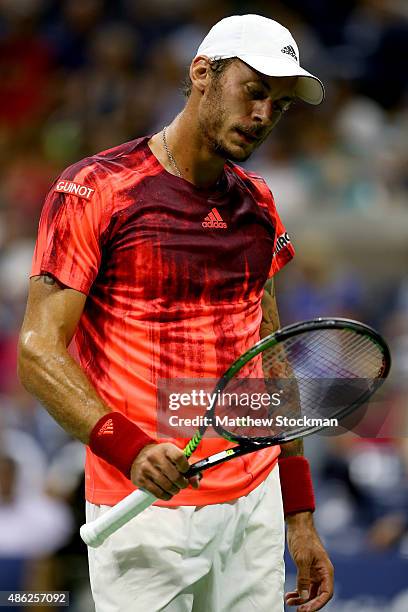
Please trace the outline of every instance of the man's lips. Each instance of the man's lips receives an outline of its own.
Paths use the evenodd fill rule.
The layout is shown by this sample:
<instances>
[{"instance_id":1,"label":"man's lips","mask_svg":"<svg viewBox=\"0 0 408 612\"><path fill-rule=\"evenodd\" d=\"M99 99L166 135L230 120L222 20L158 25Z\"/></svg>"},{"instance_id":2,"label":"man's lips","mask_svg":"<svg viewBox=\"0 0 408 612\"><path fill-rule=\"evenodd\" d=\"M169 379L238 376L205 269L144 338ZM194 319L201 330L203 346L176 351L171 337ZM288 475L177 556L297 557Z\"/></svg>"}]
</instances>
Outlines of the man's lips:
<instances>
[{"instance_id":1,"label":"man's lips","mask_svg":"<svg viewBox=\"0 0 408 612\"><path fill-rule=\"evenodd\" d=\"M239 135L246 143L251 144L257 142L259 139L259 137L253 135L236 127L236 131Z\"/></svg>"}]
</instances>

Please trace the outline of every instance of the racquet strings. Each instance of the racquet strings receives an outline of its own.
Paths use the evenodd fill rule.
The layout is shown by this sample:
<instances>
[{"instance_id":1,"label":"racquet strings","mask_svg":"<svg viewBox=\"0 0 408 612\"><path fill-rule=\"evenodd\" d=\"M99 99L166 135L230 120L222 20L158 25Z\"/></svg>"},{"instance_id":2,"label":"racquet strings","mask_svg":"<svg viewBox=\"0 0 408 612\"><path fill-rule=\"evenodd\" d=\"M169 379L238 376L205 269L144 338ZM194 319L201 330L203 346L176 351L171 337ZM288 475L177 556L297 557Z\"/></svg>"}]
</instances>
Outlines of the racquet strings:
<instances>
[{"instance_id":1,"label":"racquet strings","mask_svg":"<svg viewBox=\"0 0 408 612\"><path fill-rule=\"evenodd\" d=\"M216 405L214 413L221 428L232 436L254 439L279 437L287 431L308 429L304 418L305 427L294 425L293 421L302 422L301 416L316 419L335 418L347 415L352 406L363 403L371 393L383 370L383 351L369 336L347 328L326 328L304 332L290 337L271 346L253 358L240 371L237 376L228 381Z\"/></svg>"}]
</instances>

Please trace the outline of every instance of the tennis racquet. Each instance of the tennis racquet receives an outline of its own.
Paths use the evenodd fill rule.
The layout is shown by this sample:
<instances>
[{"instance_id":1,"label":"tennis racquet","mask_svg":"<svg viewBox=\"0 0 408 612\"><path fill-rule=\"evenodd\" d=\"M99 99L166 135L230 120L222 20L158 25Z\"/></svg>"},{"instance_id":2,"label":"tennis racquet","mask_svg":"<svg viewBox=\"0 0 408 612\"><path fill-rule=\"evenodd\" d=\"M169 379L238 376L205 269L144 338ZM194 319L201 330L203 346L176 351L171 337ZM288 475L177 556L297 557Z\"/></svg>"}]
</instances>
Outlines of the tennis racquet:
<instances>
[{"instance_id":1,"label":"tennis racquet","mask_svg":"<svg viewBox=\"0 0 408 612\"><path fill-rule=\"evenodd\" d=\"M213 391L213 400L205 410L207 418L202 426L197 430L184 449L185 457L190 457L199 445L207 429L211 426L216 434L238 445L193 463L185 476L188 477L240 456L307 436L323 429L334 419L343 419L365 403L384 381L390 370L391 360L389 348L380 334L367 325L343 318L320 318L290 325L262 339L233 362L217 383ZM83 541L91 547L98 547L111 534L157 500L151 493L138 489L94 521L82 526L80 532ZM249 409L243 413L242 406L223 405L219 399L225 394L234 397L255 380L269 393L283 385L283 393L288 400L278 410L284 422L277 425L276 410L270 403L254 420Z\"/></svg>"}]
</instances>

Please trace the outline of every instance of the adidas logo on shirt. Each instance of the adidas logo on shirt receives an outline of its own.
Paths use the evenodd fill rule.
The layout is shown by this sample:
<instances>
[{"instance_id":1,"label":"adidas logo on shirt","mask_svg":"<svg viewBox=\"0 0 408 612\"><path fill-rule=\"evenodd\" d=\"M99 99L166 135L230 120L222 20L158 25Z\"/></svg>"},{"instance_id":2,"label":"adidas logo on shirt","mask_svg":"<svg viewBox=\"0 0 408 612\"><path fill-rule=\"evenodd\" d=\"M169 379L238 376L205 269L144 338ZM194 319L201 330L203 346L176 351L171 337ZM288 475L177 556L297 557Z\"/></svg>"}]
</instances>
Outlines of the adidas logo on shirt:
<instances>
[{"instance_id":1,"label":"adidas logo on shirt","mask_svg":"<svg viewBox=\"0 0 408 612\"><path fill-rule=\"evenodd\" d=\"M297 62L298 60L298 58L296 54L295 50L292 45L288 45L281 49L281 52L289 55L295 59Z\"/></svg>"},{"instance_id":2,"label":"adidas logo on shirt","mask_svg":"<svg viewBox=\"0 0 408 612\"><path fill-rule=\"evenodd\" d=\"M202 227L206 228L210 228L227 229L227 224L223 220L221 216L215 207L214 207L205 218L202 223Z\"/></svg>"}]
</instances>

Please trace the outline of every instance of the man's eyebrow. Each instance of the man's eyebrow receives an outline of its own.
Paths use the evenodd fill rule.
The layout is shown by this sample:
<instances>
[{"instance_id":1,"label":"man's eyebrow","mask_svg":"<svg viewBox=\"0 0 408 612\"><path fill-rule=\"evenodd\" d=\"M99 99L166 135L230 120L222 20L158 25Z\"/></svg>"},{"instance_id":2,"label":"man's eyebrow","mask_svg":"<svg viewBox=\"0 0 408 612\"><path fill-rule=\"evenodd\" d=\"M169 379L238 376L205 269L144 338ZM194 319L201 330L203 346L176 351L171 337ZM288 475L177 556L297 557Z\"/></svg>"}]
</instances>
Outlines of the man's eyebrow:
<instances>
[{"instance_id":1,"label":"man's eyebrow","mask_svg":"<svg viewBox=\"0 0 408 612\"><path fill-rule=\"evenodd\" d=\"M268 82L265 80L261 78L259 78L260 83L269 91L270 90L270 86Z\"/></svg>"},{"instance_id":2,"label":"man's eyebrow","mask_svg":"<svg viewBox=\"0 0 408 612\"><path fill-rule=\"evenodd\" d=\"M270 86L268 82L264 79L262 77L258 77L259 82L266 88L269 93L270 90ZM292 102L297 98L294 96L285 96L279 99L283 101L286 102Z\"/></svg>"},{"instance_id":3,"label":"man's eyebrow","mask_svg":"<svg viewBox=\"0 0 408 612\"><path fill-rule=\"evenodd\" d=\"M270 88L270 86L268 82L259 75L256 76L256 77L249 80L249 82L253 82L252 83L264 86L267 91L269 92Z\"/></svg>"}]
</instances>

